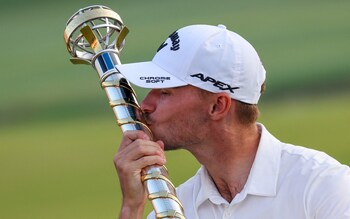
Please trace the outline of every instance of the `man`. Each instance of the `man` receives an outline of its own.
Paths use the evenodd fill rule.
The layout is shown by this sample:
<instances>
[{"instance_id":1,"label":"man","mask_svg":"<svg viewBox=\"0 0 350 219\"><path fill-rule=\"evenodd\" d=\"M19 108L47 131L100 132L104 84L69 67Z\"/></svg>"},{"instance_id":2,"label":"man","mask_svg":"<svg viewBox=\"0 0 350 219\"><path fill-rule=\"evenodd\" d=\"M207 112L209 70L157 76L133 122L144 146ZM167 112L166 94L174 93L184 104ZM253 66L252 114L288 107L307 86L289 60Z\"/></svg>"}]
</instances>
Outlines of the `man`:
<instances>
[{"instance_id":1,"label":"man","mask_svg":"<svg viewBox=\"0 0 350 219\"><path fill-rule=\"evenodd\" d=\"M196 175L177 188L177 195L184 206L186 218L191 219L240 218L253 219L290 219L341 219L350 218L350 169L322 152L282 143L270 134L262 124L256 123L259 113L257 104L265 83L265 70L254 48L239 35L228 30L224 26L192 25L180 29L171 34L167 40L162 44L151 62L136 63L117 66L118 70L129 80L136 85L152 89L141 104L146 122L154 134L154 141L141 131L131 131L124 134L119 150L114 160L119 177L123 196L120 218L141 218L146 199L145 191L140 180L140 173L143 168L150 165L165 165L164 150L185 149L191 152L202 165ZM153 212L148 218L154 218Z\"/></svg>"}]
</instances>

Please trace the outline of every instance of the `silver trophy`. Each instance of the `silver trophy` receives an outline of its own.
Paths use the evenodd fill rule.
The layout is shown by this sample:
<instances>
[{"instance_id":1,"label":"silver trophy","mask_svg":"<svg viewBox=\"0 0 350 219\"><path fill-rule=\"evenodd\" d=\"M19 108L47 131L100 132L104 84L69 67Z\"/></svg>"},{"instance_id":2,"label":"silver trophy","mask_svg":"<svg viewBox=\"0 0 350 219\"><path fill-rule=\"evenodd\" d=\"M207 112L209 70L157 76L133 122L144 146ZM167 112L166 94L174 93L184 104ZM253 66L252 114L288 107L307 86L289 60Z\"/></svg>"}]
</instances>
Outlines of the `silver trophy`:
<instances>
[{"instance_id":1,"label":"silver trophy","mask_svg":"<svg viewBox=\"0 0 350 219\"><path fill-rule=\"evenodd\" d=\"M64 38L68 51L72 57L70 61L74 64L90 64L97 72L100 80L101 86L105 91L108 97L109 103L113 110L118 124L123 132L131 130L144 130L152 139L152 134L149 128L142 122L138 120L139 116L142 112L137 101L135 93L130 84L120 72L114 67L120 63L119 54L123 47L125 42L125 38L128 33L128 29L123 23L119 15L108 7L99 5L95 5L81 9L71 16L67 22L64 34ZM144 184L148 193L148 198L152 204L157 218L172 218L185 219L182 205L176 195L174 186L169 179L167 171L164 166L150 166L144 169L140 179Z\"/></svg>"}]
</instances>

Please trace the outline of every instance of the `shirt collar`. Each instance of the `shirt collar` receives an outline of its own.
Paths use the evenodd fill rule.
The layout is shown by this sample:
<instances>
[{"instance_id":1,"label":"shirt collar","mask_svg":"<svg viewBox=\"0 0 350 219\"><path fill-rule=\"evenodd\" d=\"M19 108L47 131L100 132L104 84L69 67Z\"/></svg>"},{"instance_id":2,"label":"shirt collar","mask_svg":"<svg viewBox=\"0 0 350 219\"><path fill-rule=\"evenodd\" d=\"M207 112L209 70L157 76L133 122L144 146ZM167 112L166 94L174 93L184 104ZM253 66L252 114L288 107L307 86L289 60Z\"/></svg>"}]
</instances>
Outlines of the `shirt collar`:
<instances>
[{"instance_id":1,"label":"shirt collar","mask_svg":"<svg viewBox=\"0 0 350 219\"><path fill-rule=\"evenodd\" d=\"M276 195L278 175L280 163L281 149L279 145L279 141L267 131L265 127L261 124L257 124L261 132L261 136L256 156L254 161L246 184L241 192L243 198L248 194L262 196L274 196ZM227 201L221 196L206 169L202 166L197 173L200 179L199 190L196 200L196 206L197 208L205 201L209 199L212 203L219 205L220 204L227 204Z\"/></svg>"},{"instance_id":2,"label":"shirt collar","mask_svg":"<svg viewBox=\"0 0 350 219\"><path fill-rule=\"evenodd\" d=\"M204 201L209 200L213 203L217 205L223 204L227 204L227 202L221 195L218 191L211 177L204 166L202 166L199 170L198 172L200 180L199 191L196 200L196 207L198 208Z\"/></svg>"},{"instance_id":3,"label":"shirt collar","mask_svg":"<svg viewBox=\"0 0 350 219\"><path fill-rule=\"evenodd\" d=\"M278 175L280 166L280 162L281 152L280 141L270 134L262 124L257 124L261 130L261 136L260 141L255 159L247 181L246 186L246 190L248 194L263 196L276 196Z\"/></svg>"}]
</instances>

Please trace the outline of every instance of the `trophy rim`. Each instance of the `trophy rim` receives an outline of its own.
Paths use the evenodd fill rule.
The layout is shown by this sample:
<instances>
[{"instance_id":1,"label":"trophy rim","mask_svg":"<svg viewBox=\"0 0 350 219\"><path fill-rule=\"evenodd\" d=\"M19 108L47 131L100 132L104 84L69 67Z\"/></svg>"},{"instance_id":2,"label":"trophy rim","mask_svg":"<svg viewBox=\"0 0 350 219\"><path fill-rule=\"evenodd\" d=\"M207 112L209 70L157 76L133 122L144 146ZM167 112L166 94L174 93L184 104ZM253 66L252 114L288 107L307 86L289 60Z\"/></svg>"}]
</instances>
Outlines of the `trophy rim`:
<instances>
[{"instance_id":1,"label":"trophy rim","mask_svg":"<svg viewBox=\"0 0 350 219\"><path fill-rule=\"evenodd\" d=\"M124 24L121 18L118 13L117 13L110 8L106 6L102 5L93 5L83 8L80 9L71 16L68 20L66 24L66 27L64 31L64 40L66 44L68 52L74 57L79 57L72 51L75 49L71 48L71 44L70 46L70 40L74 32L80 27L88 22L90 22L97 19L106 18L111 19L116 22L123 28Z\"/></svg>"}]
</instances>

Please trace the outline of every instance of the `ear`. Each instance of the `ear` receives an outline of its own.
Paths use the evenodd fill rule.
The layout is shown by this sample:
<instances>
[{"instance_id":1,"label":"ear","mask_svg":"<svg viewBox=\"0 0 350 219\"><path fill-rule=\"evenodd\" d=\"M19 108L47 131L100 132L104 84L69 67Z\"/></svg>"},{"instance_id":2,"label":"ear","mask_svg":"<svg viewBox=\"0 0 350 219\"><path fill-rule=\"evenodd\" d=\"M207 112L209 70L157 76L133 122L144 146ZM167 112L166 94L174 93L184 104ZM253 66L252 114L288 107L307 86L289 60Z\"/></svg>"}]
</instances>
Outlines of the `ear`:
<instances>
[{"instance_id":1,"label":"ear","mask_svg":"<svg viewBox=\"0 0 350 219\"><path fill-rule=\"evenodd\" d=\"M210 117L214 120L218 120L224 118L228 113L231 107L232 101L231 97L226 93L222 92L223 93L217 93L213 99L213 101L211 105L210 106L209 113Z\"/></svg>"}]
</instances>

